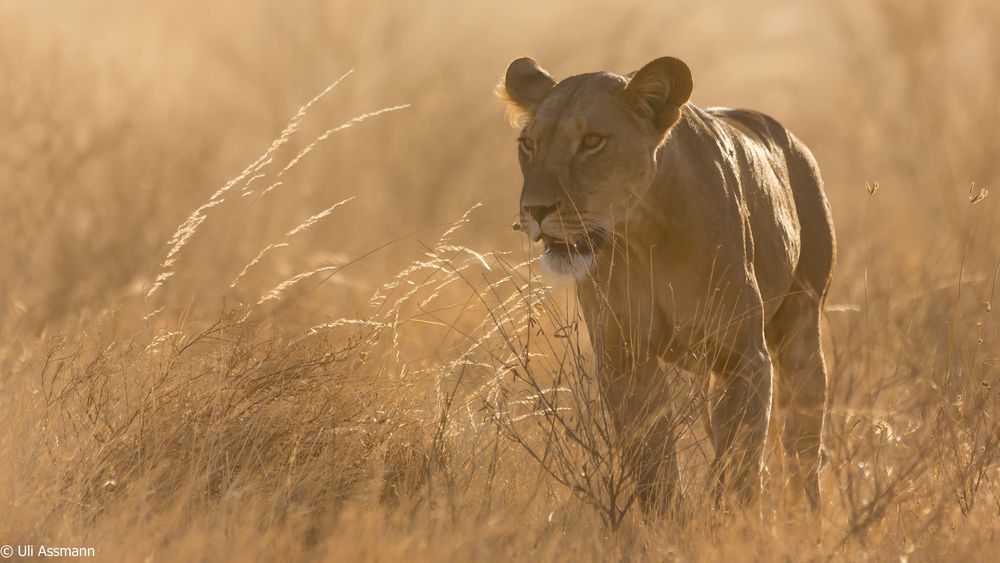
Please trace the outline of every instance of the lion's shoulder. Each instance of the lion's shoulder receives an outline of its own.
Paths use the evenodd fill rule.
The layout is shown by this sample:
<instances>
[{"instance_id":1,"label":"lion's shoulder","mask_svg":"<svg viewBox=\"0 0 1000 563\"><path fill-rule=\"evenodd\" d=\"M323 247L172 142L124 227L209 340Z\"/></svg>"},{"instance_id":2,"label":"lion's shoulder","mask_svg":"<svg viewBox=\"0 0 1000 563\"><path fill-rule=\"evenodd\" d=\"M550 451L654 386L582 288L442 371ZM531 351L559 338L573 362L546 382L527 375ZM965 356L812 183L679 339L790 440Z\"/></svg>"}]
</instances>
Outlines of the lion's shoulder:
<instances>
[{"instance_id":1,"label":"lion's shoulder","mask_svg":"<svg viewBox=\"0 0 1000 563\"><path fill-rule=\"evenodd\" d=\"M711 118L736 130L748 139L755 141L771 149L786 149L790 142L788 130L774 118L764 113L754 110L723 107L711 107L705 109L704 113Z\"/></svg>"}]
</instances>

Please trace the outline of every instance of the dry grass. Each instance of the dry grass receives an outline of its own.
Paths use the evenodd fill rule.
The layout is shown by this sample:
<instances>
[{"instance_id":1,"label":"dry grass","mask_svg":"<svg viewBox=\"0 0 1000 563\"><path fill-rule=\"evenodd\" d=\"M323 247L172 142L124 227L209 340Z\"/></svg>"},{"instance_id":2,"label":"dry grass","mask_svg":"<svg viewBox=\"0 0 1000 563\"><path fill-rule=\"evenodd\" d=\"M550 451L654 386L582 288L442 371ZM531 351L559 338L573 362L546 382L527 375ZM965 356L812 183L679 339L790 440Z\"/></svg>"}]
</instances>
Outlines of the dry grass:
<instances>
[{"instance_id":1,"label":"dry grass","mask_svg":"<svg viewBox=\"0 0 1000 563\"><path fill-rule=\"evenodd\" d=\"M449 2L370 7L356 3L299 0L272 5L231 2L8 4L0 7L0 291L0 459L0 543L93 546L101 560L674 560L995 560L1000 554L1000 331L994 318L1000 260L1000 202L987 191L1000 180L1000 107L997 103L1000 11L992 2L847 2L830 9L803 3L517 3L496 9ZM686 59L695 72L695 103L753 107L773 114L812 146L824 171L839 236L839 261L825 326L832 376L821 531L782 502L780 459L772 459L764 518L714 515L704 469L711 452L698 429L695 383L679 387L686 517L672 522L646 521L631 504L630 474L591 377L586 336L570 293L537 277L524 237L510 230L519 183L513 139L491 90L508 60L529 53L561 76L602 67L626 71L665 53ZM582 30L575 38L556 32L570 25Z\"/></svg>"}]
</instances>

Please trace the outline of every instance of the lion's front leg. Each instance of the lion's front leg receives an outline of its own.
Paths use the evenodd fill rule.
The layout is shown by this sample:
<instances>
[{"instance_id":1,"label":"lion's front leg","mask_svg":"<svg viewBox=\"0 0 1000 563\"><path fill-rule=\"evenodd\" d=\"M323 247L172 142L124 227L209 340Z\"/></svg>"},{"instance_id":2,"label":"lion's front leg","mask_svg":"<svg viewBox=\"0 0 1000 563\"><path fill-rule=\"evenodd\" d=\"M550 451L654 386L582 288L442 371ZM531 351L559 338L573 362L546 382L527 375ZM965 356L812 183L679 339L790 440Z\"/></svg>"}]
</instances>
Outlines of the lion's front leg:
<instances>
[{"instance_id":1,"label":"lion's front leg","mask_svg":"<svg viewBox=\"0 0 1000 563\"><path fill-rule=\"evenodd\" d=\"M675 450L677 425L671 414L671 407L666 382L659 369L655 353L645 350L643 345L633 346L621 337L604 335L595 339L595 351L602 393L607 407L612 416L616 438L625 462L635 479L637 501L646 514L664 514L676 508L679 500L678 465Z\"/></svg>"},{"instance_id":2,"label":"lion's front leg","mask_svg":"<svg viewBox=\"0 0 1000 563\"><path fill-rule=\"evenodd\" d=\"M716 455L713 466L718 479L720 500L724 491L732 494L746 505L755 500L760 493L765 448L770 414L773 370L767 350L762 341L759 346L749 346L740 351L720 352L715 369L717 376L710 398L710 416Z\"/></svg>"}]
</instances>

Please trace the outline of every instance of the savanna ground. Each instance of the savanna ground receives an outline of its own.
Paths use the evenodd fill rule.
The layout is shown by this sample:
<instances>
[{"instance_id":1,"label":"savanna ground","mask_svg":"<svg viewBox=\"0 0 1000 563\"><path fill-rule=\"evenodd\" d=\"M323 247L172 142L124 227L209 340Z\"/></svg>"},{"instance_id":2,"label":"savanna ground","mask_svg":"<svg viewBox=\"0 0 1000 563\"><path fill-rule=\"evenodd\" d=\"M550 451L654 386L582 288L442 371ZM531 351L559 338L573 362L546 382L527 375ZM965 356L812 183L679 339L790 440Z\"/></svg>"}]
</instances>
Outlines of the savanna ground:
<instances>
[{"instance_id":1,"label":"savanna ground","mask_svg":"<svg viewBox=\"0 0 1000 563\"><path fill-rule=\"evenodd\" d=\"M994 317L1000 246L1000 202L986 192L1000 178L1000 6L990 1L702 2L399 2L183 2L3 2L0 17L0 545L92 546L107 561L266 560L995 560L1000 554L1000 332ZM693 413L678 422L690 429L681 455L688 516L673 522L644 519L634 508L609 525L629 499L628 476L617 469L614 439L601 435L603 408L591 382L588 346L570 293L535 275L534 250L512 228L520 182L514 138L491 91L510 59L530 53L559 77L600 68L627 72L660 55L683 57L694 71L696 104L752 107L774 115L812 147L822 167L838 233L838 264L825 322L831 398L821 528L782 501L780 456L771 459L763 516L714 514L705 471L712 452ZM355 71L300 113L299 108L351 69Z\"/></svg>"}]
</instances>

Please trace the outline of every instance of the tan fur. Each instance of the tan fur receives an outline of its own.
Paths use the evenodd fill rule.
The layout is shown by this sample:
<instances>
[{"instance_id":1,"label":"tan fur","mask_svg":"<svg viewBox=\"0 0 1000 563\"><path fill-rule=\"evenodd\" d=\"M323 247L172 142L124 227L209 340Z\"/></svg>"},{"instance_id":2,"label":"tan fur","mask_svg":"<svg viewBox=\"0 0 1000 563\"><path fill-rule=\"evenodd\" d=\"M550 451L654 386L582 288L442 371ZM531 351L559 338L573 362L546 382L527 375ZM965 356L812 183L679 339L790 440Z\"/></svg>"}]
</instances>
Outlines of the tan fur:
<instances>
[{"instance_id":1,"label":"tan fur","mask_svg":"<svg viewBox=\"0 0 1000 563\"><path fill-rule=\"evenodd\" d=\"M812 507L818 508L822 429L825 410L826 372L820 346L820 311L831 278L835 253L833 227L817 166L808 148L773 119L753 111L699 108L688 102L692 81L687 66L675 58L655 60L629 77L610 73L584 74L556 82L530 58L513 62L502 86L511 115L522 116L520 160L525 179L521 197L521 228L530 238L547 243L543 264L558 274L572 276L591 335L604 392L635 463L640 499L647 509L662 509L675 495L676 464L673 428L664 415L671 381L657 366L659 358L712 376L708 403L720 495L727 490L748 502L759 490L772 401L772 378L779 431L795 491L804 491ZM588 140L598 150L585 149Z\"/></svg>"}]
</instances>

